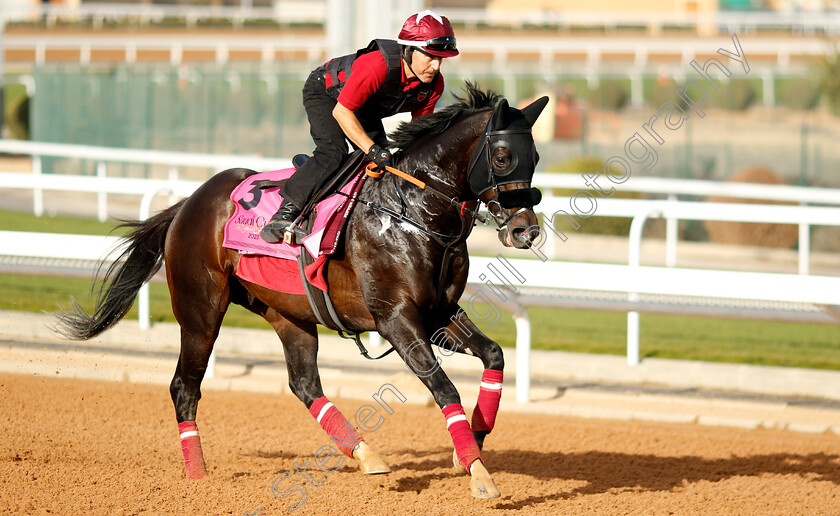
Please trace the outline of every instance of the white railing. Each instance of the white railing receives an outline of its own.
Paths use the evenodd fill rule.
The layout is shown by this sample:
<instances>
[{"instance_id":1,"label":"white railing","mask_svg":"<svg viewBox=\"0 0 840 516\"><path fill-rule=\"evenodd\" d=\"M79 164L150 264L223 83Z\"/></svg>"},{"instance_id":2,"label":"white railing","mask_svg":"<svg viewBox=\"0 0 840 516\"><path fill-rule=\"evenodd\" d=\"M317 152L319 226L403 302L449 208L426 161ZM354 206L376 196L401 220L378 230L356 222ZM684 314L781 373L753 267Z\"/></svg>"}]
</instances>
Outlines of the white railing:
<instances>
[{"instance_id":1,"label":"white railing","mask_svg":"<svg viewBox=\"0 0 840 516\"><path fill-rule=\"evenodd\" d=\"M724 182L642 177L635 177L620 186L622 192L631 192L658 195L666 195L669 201L676 201L678 195L699 196L712 196L798 203L802 205L815 204L840 206L840 189ZM555 197L551 192L552 188L587 190L584 180L578 174L536 173L533 182L544 191L544 197L537 209L551 219L559 210L575 216L568 197ZM607 198L598 201L597 211L600 216L635 217L647 208L636 200ZM675 266L677 262L678 222L680 216L671 211L664 216L666 220L666 265ZM799 273L808 274L810 259L810 223L802 220L799 224ZM702 220L728 220L749 222L738 218L739 209L733 214L727 202L711 211L709 203L702 203L708 212L705 216L693 217ZM546 243L545 254L550 258L555 258L557 241L550 238ZM764 212L769 218L774 213L788 213L788 210L774 211L776 206L768 206ZM715 219L727 215L737 217L733 219ZM782 220L778 223L796 223L792 220ZM756 222L772 222L770 219Z\"/></svg>"},{"instance_id":2,"label":"white railing","mask_svg":"<svg viewBox=\"0 0 840 516\"><path fill-rule=\"evenodd\" d=\"M840 205L840 188L822 188L782 185L773 185L702 180L649 177L634 175L627 182L615 186L616 190L648 194L669 195L713 196L820 204ZM533 179L533 184L543 189L558 188L579 190L588 188L581 174L536 172ZM613 185L607 180L602 179L601 183Z\"/></svg>"},{"instance_id":3,"label":"white railing","mask_svg":"<svg viewBox=\"0 0 840 516\"><path fill-rule=\"evenodd\" d=\"M24 232L0 230L0 255L11 257L82 260L95 262L105 259L124 242L123 238L112 236ZM140 329L148 329L150 325L150 301L148 282L142 286L138 296L138 321Z\"/></svg>"},{"instance_id":4,"label":"white railing","mask_svg":"<svg viewBox=\"0 0 840 516\"><path fill-rule=\"evenodd\" d=\"M234 167L244 167L262 170L285 168L291 166L291 160L284 158L264 158L256 156L206 154L124 149L78 145L32 142L13 140L0 140L0 152L27 154L32 157L32 174L0 173L0 188L21 189L33 189L33 213L40 217L44 211L43 190L53 190L98 193L97 215L100 222L108 219L107 194L142 195L140 220L147 218L150 204L155 195L166 194L180 196L189 196L201 183L196 181L179 180L179 167L203 167L215 172ZM58 174L42 175L42 158L47 156L96 160L96 176L78 176ZM108 178L107 173L107 163L130 163L168 166L168 180L119 178Z\"/></svg>"},{"instance_id":5,"label":"white railing","mask_svg":"<svg viewBox=\"0 0 840 516\"><path fill-rule=\"evenodd\" d=\"M687 296L702 296L763 301L781 301L811 303L832 306L836 315L840 302L840 277L728 271L641 266L637 264L625 265L560 262L544 262L537 260L509 259L509 264L526 279L526 286L549 289L578 289L592 291L625 293L630 302L640 294L657 294ZM520 402L528 402L530 387L530 363L531 325L525 308L532 305L509 292L510 297L505 305L512 313L516 327L516 399ZM627 363L631 366L639 364L639 312L628 312ZM479 290L484 284L478 272L492 263L492 259L484 257L471 257L469 283Z\"/></svg>"},{"instance_id":6,"label":"white railing","mask_svg":"<svg viewBox=\"0 0 840 516\"><path fill-rule=\"evenodd\" d=\"M691 203L668 201L629 201L639 205L630 230L630 252L627 265L578 263L515 259L507 260L530 288L553 289L569 289L626 293L628 301L637 301L639 294L654 294L807 303L836 307L840 306L840 277L791 274L783 274L641 266L640 257L642 229L646 220L652 216L705 219L713 212L712 220L755 221L840 225L840 208L828 208L789 206L745 205L722 203ZM40 234L0 231L0 254L6 255L99 260L114 244L113 237ZM516 328L516 397L519 402L529 401L530 376L531 325L525 308L532 305L511 293L511 298L504 304L512 313ZM639 312L631 310L628 314L627 337L627 356L628 366L640 363ZM485 287L486 277L481 271L488 269L494 259L472 256L468 281L474 290ZM150 318L148 285L144 285L138 296L140 328L148 328Z\"/></svg>"},{"instance_id":7,"label":"white railing","mask_svg":"<svg viewBox=\"0 0 840 516\"><path fill-rule=\"evenodd\" d=\"M707 34L735 29L753 32L764 29L783 29L804 34L837 33L840 29L840 12L725 12L721 11L697 13L656 11L652 12L618 10L581 12L558 10L499 9L491 10L464 8L451 8L444 11L452 23L461 23L471 27L476 27L484 25L513 27L536 26L564 28L575 27L600 27L610 32L622 27L645 27L650 34L659 34L666 28L672 27L693 29L699 33Z\"/></svg>"},{"instance_id":8,"label":"white railing","mask_svg":"<svg viewBox=\"0 0 840 516\"><path fill-rule=\"evenodd\" d=\"M680 220L715 220L745 222L792 223L807 227L811 225L825 225L840 226L840 207L815 207L748 204L607 199L599 203L596 216L632 216L628 265L559 262L538 260L512 259L508 261L526 281L524 286L543 289L567 289L625 293L629 302L638 301L639 294L650 294L738 299L756 301L777 301L806 303L831 307L830 313L840 321L840 277L808 275L800 263L800 274L785 274L641 266L641 243L644 224L649 218L658 217ZM505 304L512 313L516 327L517 384L517 401L527 402L530 385L530 356L531 334L530 322L525 308L536 304L513 295ZM627 317L627 363L632 366L640 363L640 326L639 311L630 310ZM480 290L487 278L483 273L492 262L489 258L471 256L469 283ZM543 228L544 241L553 240L549 229ZM804 241L800 231L800 245L809 246L809 241Z\"/></svg>"},{"instance_id":9,"label":"white railing","mask_svg":"<svg viewBox=\"0 0 840 516\"><path fill-rule=\"evenodd\" d=\"M672 200L599 199L594 215L632 217L628 265L569 263L534 260L509 260L527 280L527 286L546 289L563 288L626 293L629 301L644 293L801 302L825 305L840 305L840 278L808 275L809 229L811 225L840 225L840 207L830 207L689 202ZM796 224L800 226L800 274L775 274L641 266L640 256L642 229L646 219L660 216L674 222L681 220L715 220ZM141 195L140 219L148 217L151 199L159 194L189 195L201 182L178 180L176 176L163 181L84 176L44 175L35 170L33 174L0 173L0 188L32 189L34 193L46 189ZM238 156L194 155L148 151L136 151L79 146L0 141L0 152L30 153L34 157L48 155L140 163L205 166L219 170L226 167L248 165L256 168L288 165L288 160ZM718 195L840 205L840 191L775 185L753 185L644 178L636 178L621 185L623 190L662 194ZM0 236L0 254L59 257L72 252L72 257L96 260L102 257L102 250L114 243L106 237L85 237L85 242L66 243L67 235L49 237L51 249L43 248L43 238L24 233L2 232ZM530 324L523 306L514 295L512 309L517 329L517 400L527 401L529 388ZM534 183L545 188L580 188L581 177L571 174L536 174ZM628 364L639 363L639 343L638 312L632 310L628 315ZM539 207L542 213L552 215L562 209L574 216L567 199L547 195ZM473 257L469 281L474 289L484 286L483 278L475 277L487 264L487 258ZM149 327L148 284L139 295L141 327ZM545 237L532 251L538 256L544 246L554 245L556 238ZM676 248L668 245L669 266L676 264ZM550 227L542 233L551 236ZM676 246L676 231L672 235Z\"/></svg>"},{"instance_id":10,"label":"white railing","mask_svg":"<svg viewBox=\"0 0 840 516\"><path fill-rule=\"evenodd\" d=\"M6 16L12 21L32 21L44 18L48 26L54 25L57 20L74 21L91 20L94 28L101 28L105 20L118 21L136 21L142 24L148 24L169 19L183 19L187 27L194 27L199 20L214 19L229 19L234 27L241 27L245 21L258 20L273 20L285 24L295 23L322 24L326 16L326 7L325 2L297 0L274 0L274 7L254 7L244 2L239 6L166 5L147 3L81 3L73 5L31 3L27 8L8 9Z\"/></svg>"},{"instance_id":11,"label":"white railing","mask_svg":"<svg viewBox=\"0 0 840 516\"><path fill-rule=\"evenodd\" d=\"M125 36L93 35L45 35L11 34L6 33L3 44L6 50L34 51L34 63L42 67L47 61L48 50L57 50L78 52L80 65L85 66L91 64L95 52L123 52L123 59L119 60L131 64L138 61L138 52L168 52L168 61L173 65L180 65L184 58L184 52L195 51L200 52L213 51L216 63L221 65L228 62L231 51L259 55L262 62L270 63L275 61L277 52L305 54L309 63L319 63L326 59L326 39L320 36L284 35L266 35L258 38L246 37L235 37L223 38L197 35L162 38L158 36L138 35ZM150 59L160 59L151 54Z\"/></svg>"},{"instance_id":12,"label":"white railing","mask_svg":"<svg viewBox=\"0 0 840 516\"><path fill-rule=\"evenodd\" d=\"M617 199L603 199L598 204L596 215L632 217L629 236L630 240L628 267L641 267L641 243L643 227L647 219L657 217L674 221L683 220L695 220L795 224L799 225L799 256L798 275L793 276L808 281L810 249L810 225L840 226L840 207L830 207L694 202L667 200L660 201ZM638 328L630 328L628 320L628 362L638 364ZM558 198L541 202L540 209L553 214L560 210L569 210L569 205ZM564 217L552 217L545 221L543 234L545 239L539 243L555 240L550 235L551 228L544 228L548 223L553 224L556 232L557 225ZM676 247L666 246L668 257L666 270L674 267L676 260ZM797 295L793 293L783 293L788 297ZM703 294L686 294L691 295L707 295Z\"/></svg>"},{"instance_id":13,"label":"white railing","mask_svg":"<svg viewBox=\"0 0 840 516\"><path fill-rule=\"evenodd\" d=\"M840 307L840 277L725 271L641 266L639 256L642 227L649 214L664 215L668 210L657 206L634 219L631 229L631 249L628 265L557 262L516 259L507 260L525 280L525 285L531 288L566 289L626 293L629 301L634 301L639 294L652 294L809 303ZM113 237L81 235L41 234L0 231L1 255L99 260L119 244L120 239ZM519 402L529 402L530 372L531 325L525 308L533 305L517 299L515 294L509 293L511 298L502 305L512 312L516 328L516 397ZM800 212L796 220L840 225L840 209L788 207L787 212L764 217L774 206L727 204L719 207L731 209L732 216L720 215L717 220L752 220L788 221L793 213ZM639 312L631 310L628 314L627 339L627 358L629 366L640 363ZM473 290L484 288L485 284L481 271L493 264L493 259L473 256L468 280ZM148 284L138 294L139 326L144 329L149 328L150 306ZM707 204L703 203L672 203L661 200L686 217L703 217L694 210L706 210L706 206L678 206L682 204ZM212 377L212 363L207 370ZM743 210L740 215L733 215L738 210ZM752 217L743 213L753 211Z\"/></svg>"},{"instance_id":14,"label":"white railing","mask_svg":"<svg viewBox=\"0 0 840 516\"><path fill-rule=\"evenodd\" d=\"M109 252L121 243L122 238L114 236L84 235L73 234L39 233L10 231L0 230L0 242L2 246L0 253L5 256L13 256L43 258L58 258L74 260L86 260L97 261L106 257Z\"/></svg>"},{"instance_id":15,"label":"white railing","mask_svg":"<svg viewBox=\"0 0 840 516\"><path fill-rule=\"evenodd\" d=\"M640 73L654 59L682 67L697 56L719 48L732 49L732 40L726 37L702 38L660 38L652 39L621 37L607 38L551 36L520 36L507 38L476 36L458 41L463 58L469 60L490 54L495 64L518 63L526 55L537 56L541 73L551 72L552 63L560 63L565 71L579 61L585 70L597 70L604 59L621 59ZM182 62L184 51L213 51L217 63L224 64L229 60L231 51L239 51L249 55L260 55L263 62L273 63L276 52L304 53L310 62L321 62L327 58L328 42L324 36L286 35L265 35L258 38L243 36L223 38L198 35L162 38L148 35L115 36L91 34L77 35L32 35L6 32L3 45L8 50L35 52L36 65L46 64L48 49L78 52L80 65L90 64L93 52L122 51L125 63L137 62L138 51L168 52L168 61L176 66ZM832 53L832 47L827 42L817 39L760 38L743 41L752 67L786 73L794 61L802 62ZM448 64L456 69L469 63L456 60ZM526 59L524 63L537 63L533 59ZM655 65L651 71L659 71ZM149 58L160 59L150 54Z\"/></svg>"}]
</instances>

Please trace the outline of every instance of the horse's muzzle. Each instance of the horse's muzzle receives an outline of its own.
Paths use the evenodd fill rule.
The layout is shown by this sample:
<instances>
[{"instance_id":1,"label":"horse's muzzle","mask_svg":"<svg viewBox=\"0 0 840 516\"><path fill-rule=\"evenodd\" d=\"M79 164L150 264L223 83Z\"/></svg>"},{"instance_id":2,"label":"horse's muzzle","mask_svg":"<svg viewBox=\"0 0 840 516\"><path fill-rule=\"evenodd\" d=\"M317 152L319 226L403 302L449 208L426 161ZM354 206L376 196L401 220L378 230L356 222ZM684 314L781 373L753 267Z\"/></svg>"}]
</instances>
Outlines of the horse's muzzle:
<instances>
[{"instance_id":1,"label":"horse's muzzle","mask_svg":"<svg viewBox=\"0 0 840 516\"><path fill-rule=\"evenodd\" d=\"M540 235L540 228L537 224L529 227L518 227L511 229L504 227L498 232L498 236L501 242L507 247L513 247L519 249L529 249Z\"/></svg>"}]
</instances>

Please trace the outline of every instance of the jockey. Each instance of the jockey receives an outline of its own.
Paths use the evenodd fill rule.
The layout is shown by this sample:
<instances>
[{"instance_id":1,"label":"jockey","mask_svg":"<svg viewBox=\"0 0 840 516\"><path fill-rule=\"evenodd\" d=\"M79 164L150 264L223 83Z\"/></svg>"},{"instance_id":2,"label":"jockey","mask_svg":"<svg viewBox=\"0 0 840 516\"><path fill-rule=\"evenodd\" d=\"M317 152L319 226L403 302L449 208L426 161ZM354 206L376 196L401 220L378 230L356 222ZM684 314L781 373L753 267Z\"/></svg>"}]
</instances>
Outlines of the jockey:
<instances>
[{"instance_id":1,"label":"jockey","mask_svg":"<svg viewBox=\"0 0 840 516\"><path fill-rule=\"evenodd\" d=\"M303 102L310 125L310 132L316 146L312 156L287 181L280 191L283 201L278 211L261 231L262 239L270 243L282 241L284 230L298 218L303 207L320 186L336 173L348 154L345 138L356 148L366 152L366 157L380 167L392 164L382 119L400 112L411 112L413 118L432 113L444 89L444 80L439 72L442 59L458 55L454 33L448 18L430 10L424 10L410 16L405 22L396 41L378 39L353 54L332 59L311 73L303 88Z\"/></svg>"}]
</instances>

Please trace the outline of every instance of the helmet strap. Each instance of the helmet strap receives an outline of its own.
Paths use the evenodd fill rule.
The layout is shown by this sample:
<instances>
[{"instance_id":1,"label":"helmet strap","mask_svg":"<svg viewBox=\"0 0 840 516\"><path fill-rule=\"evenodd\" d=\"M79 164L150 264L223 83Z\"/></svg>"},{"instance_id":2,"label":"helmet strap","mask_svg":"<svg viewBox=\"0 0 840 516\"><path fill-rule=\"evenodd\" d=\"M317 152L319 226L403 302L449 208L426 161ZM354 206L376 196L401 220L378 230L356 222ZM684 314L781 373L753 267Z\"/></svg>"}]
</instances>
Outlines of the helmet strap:
<instances>
[{"instance_id":1,"label":"helmet strap","mask_svg":"<svg viewBox=\"0 0 840 516\"><path fill-rule=\"evenodd\" d=\"M402 54L401 56L404 62L409 65L409 68L411 65L412 58L411 53L411 49L412 48L407 45L403 45L402 48Z\"/></svg>"},{"instance_id":2,"label":"helmet strap","mask_svg":"<svg viewBox=\"0 0 840 516\"><path fill-rule=\"evenodd\" d=\"M402 56L403 59L408 66L412 73L414 74L415 78L419 77L417 73L413 70L412 63L412 53L415 49L407 45L403 47L404 49Z\"/></svg>"}]
</instances>

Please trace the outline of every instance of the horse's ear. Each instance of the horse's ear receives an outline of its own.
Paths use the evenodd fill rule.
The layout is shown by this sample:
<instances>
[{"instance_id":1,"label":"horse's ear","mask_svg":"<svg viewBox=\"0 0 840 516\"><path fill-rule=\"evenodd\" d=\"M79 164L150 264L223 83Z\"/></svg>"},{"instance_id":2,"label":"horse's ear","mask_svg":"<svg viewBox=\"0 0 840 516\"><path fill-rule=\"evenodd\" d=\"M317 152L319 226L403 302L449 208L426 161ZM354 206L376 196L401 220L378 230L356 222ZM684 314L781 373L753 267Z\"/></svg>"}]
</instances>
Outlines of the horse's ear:
<instances>
[{"instance_id":1,"label":"horse's ear","mask_svg":"<svg viewBox=\"0 0 840 516\"><path fill-rule=\"evenodd\" d=\"M530 124L532 127L535 122L545 107L549 100L549 97L543 96L521 110L522 114Z\"/></svg>"},{"instance_id":2,"label":"horse's ear","mask_svg":"<svg viewBox=\"0 0 840 516\"><path fill-rule=\"evenodd\" d=\"M506 128L509 123L509 105L507 100L503 98L496 106L492 120L492 126L493 130L500 130Z\"/></svg>"}]
</instances>

